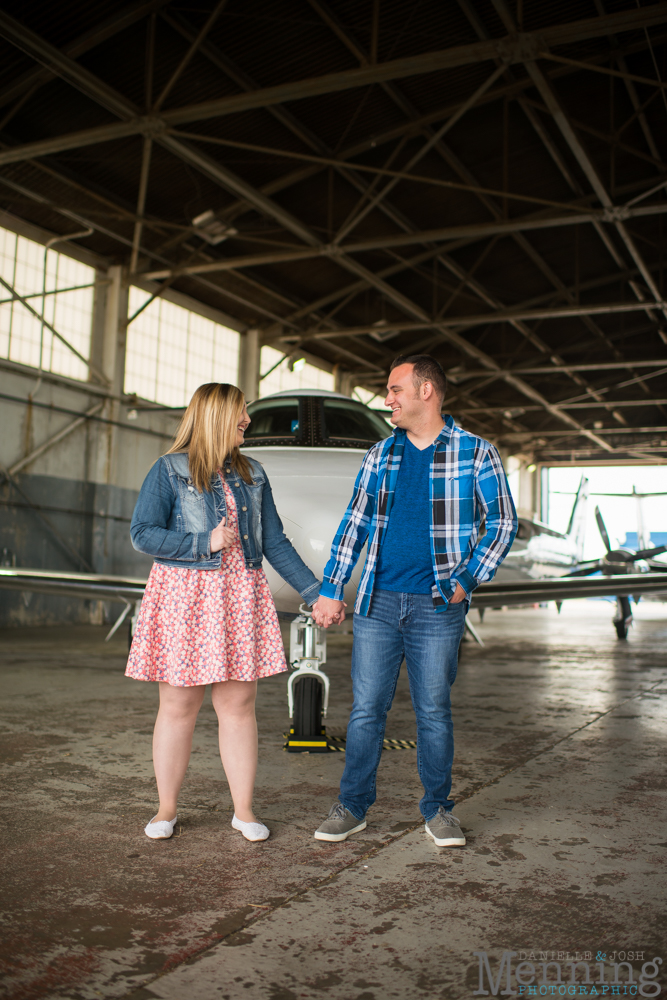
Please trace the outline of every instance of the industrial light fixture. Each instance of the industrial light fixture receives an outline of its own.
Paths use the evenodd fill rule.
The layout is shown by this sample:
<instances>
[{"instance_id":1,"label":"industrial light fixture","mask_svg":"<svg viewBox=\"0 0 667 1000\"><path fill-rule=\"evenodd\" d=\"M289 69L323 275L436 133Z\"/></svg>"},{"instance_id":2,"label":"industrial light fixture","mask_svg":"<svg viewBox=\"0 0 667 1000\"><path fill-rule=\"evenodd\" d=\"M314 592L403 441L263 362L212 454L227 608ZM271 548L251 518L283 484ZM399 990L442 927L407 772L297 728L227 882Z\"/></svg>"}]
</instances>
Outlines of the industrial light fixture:
<instances>
[{"instance_id":1,"label":"industrial light fixture","mask_svg":"<svg viewBox=\"0 0 667 1000\"><path fill-rule=\"evenodd\" d=\"M373 325L376 329L370 332L370 336L377 341L381 343L397 335L401 331L391 328L387 328L387 319L382 319L375 322Z\"/></svg>"},{"instance_id":2,"label":"industrial light fixture","mask_svg":"<svg viewBox=\"0 0 667 1000\"><path fill-rule=\"evenodd\" d=\"M532 473L536 471L537 467L535 464L530 464L527 468L527 472Z\"/></svg>"},{"instance_id":3,"label":"industrial light fixture","mask_svg":"<svg viewBox=\"0 0 667 1000\"><path fill-rule=\"evenodd\" d=\"M297 372L301 371L304 367L306 363L306 359L302 357L301 358L290 360L289 367L292 372Z\"/></svg>"},{"instance_id":4,"label":"industrial light fixture","mask_svg":"<svg viewBox=\"0 0 667 1000\"><path fill-rule=\"evenodd\" d=\"M212 245L216 245L227 239L228 237L236 235L238 231L234 227L227 225L216 217L215 213L209 209L192 219L192 224L195 228L199 236Z\"/></svg>"}]
</instances>

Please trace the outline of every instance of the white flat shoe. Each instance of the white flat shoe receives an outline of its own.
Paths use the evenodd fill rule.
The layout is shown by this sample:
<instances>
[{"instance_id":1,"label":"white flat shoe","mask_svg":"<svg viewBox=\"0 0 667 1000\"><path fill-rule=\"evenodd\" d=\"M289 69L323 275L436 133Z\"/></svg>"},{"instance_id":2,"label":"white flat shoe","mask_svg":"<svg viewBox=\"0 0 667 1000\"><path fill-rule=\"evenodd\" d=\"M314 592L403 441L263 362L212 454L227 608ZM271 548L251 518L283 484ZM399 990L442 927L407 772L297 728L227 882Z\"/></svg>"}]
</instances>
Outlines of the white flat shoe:
<instances>
[{"instance_id":1,"label":"white flat shoe","mask_svg":"<svg viewBox=\"0 0 667 1000\"><path fill-rule=\"evenodd\" d=\"M251 842L264 841L270 836L270 831L266 826L260 823L243 822L234 815L231 824L233 828L241 832L244 837Z\"/></svg>"},{"instance_id":2,"label":"white flat shoe","mask_svg":"<svg viewBox=\"0 0 667 1000\"><path fill-rule=\"evenodd\" d=\"M148 823L144 829L145 834L151 839L169 839L173 834L174 827L178 818L177 815L172 821L164 821L154 822L155 817Z\"/></svg>"}]
</instances>

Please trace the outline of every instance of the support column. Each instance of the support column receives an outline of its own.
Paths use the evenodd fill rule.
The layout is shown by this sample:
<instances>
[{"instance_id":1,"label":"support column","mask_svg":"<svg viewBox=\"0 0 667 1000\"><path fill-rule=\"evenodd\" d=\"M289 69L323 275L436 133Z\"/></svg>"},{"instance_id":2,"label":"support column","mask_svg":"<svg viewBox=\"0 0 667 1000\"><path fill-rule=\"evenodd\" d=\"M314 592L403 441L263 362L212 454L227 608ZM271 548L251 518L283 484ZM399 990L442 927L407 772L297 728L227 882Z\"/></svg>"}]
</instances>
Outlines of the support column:
<instances>
[{"instance_id":1,"label":"support column","mask_svg":"<svg viewBox=\"0 0 667 1000\"><path fill-rule=\"evenodd\" d=\"M354 378L353 374L337 364L333 368L334 380L334 391L351 397L354 389Z\"/></svg>"},{"instance_id":2,"label":"support column","mask_svg":"<svg viewBox=\"0 0 667 1000\"><path fill-rule=\"evenodd\" d=\"M519 503L516 505L523 515L528 517L539 518L540 514L539 507L539 482L537 469L530 456L519 470Z\"/></svg>"},{"instance_id":3,"label":"support column","mask_svg":"<svg viewBox=\"0 0 667 1000\"><path fill-rule=\"evenodd\" d=\"M112 421L118 421L123 415L124 376L126 349L129 289L124 268L114 265L107 273L107 283L98 288L99 299L96 308L91 358L107 379L112 397L105 402L103 416ZM89 432L88 480L95 485L94 510L109 515L127 515L127 511L122 510L121 483L123 463L120 451L122 440L118 427L112 424L92 423ZM128 530L125 521L116 521L108 517L94 517L92 528L92 564L97 573L123 573L123 567L114 564L115 553L125 548L115 544L115 532ZM106 606L105 615L100 604L91 608L92 621L99 622L109 615L110 608Z\"/></svg>"},{"instance_id":4,"label":"support column","mask_svg":"<svg viewBox=\"0 0 667 1000\"><path fill-rule=\"evenodd\" d=\"M255 328L247 330L241 334L239 346L238 385L249 403L259 397L260 367L261 346L259 330Z\"/></svg>"}]
</instances>

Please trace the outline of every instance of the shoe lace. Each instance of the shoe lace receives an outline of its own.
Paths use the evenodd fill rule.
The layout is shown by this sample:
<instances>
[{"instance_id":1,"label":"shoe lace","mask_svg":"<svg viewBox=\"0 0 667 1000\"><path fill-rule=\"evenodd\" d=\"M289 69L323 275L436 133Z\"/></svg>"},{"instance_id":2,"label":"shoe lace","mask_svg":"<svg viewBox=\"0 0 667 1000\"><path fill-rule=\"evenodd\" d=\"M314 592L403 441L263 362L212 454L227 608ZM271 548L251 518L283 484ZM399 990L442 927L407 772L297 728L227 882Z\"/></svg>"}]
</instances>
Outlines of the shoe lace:
<instances>
[{"instance_id":1,"label":"shoe lace","mask_svg":"<svg viewBox=\"0 0 667 1000\"><path fill-rule=\"evenodd\" d=\"M345 819L346 811L346 807L344 807L342 803L338 801L334 803L330 810L329 815L329 819Z\"/></svg>"},{"instance_id":2,"label":"shoe lace","mask_svg":"<svg viewBox=\"0 0 667 1000\"><path fill-rule=\"evenodd\" d=\"M444 807L440 806L439 811L439 816L445 825L450 826L459 826L460 824L458 818L452 815L451 812L447 812Z\"/></svg>"}]
</instances>

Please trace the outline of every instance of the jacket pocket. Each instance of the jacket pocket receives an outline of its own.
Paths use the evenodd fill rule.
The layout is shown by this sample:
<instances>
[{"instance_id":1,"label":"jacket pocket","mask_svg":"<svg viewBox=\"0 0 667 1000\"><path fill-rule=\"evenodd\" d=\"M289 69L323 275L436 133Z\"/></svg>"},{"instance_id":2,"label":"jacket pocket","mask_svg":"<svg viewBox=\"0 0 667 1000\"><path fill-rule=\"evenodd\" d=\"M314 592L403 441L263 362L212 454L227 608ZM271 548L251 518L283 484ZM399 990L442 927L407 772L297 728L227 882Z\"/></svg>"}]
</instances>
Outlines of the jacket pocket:
<instances>
[{"instance_id":1,"label":"jacket pocket","mask_svg":"<svg viewBox=\"0 0 667 1000\"><path fill-rule=\"evenodd\" d=\"M201 533L207 531L207 514L205 500L203 494L199 493L192 484L179 478L178 484L181 513L177 517L177 524L179 516L182 521L182 530L186 532Z\"/></svg>"}]
</instances>

